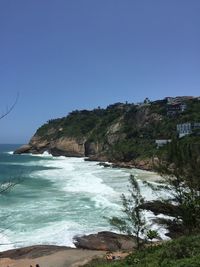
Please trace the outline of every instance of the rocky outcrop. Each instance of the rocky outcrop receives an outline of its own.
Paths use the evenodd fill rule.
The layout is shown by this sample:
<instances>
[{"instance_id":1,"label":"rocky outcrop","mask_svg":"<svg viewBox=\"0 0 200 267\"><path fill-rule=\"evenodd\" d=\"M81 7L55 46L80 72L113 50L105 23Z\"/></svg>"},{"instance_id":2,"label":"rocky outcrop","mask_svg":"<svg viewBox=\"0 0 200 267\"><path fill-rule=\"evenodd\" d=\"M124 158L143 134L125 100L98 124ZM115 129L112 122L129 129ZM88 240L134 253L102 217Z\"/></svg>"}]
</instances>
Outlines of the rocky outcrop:
<instances>
[{"instance_id":1,"label":"rocky outcrop","mask_svg":"<svg viewBox=\"0 0 200 267\"><path fill-rule=\"evenodd\" d=\"M111 162L107 163L106 160L105 156L104 159L100 158L99 159L94 157L92 157L86 160L103 161L104 161L99 164L100 166L114 168L127 168L125 169L137 168L142 170L151 171L153 170L153 166L152 161L151 159L147 160L140 160L128 162Z\"/></svg>"},{"instance_id":2,"label":"rocky outcrop","mask_svg":"<svg viewBox=\"0 0 200 267\"><path fill-rule=\"evenodd\" d=\"M87 249L94 250L115 251L121 250L125 250L129 251L136 248L137 247L136 242L136 238L134 238L124 235L114 233L106 231L105 231L95 234L85 235L80 237L76 236L74 238L74 243L77 248Z\"/></svg>"},{"instance_id":3,"label":"rocky outcrop","mask_svg":"<svg viewBox=\"0 0 200 267\"><path fill-rule=\"evenodd\" d=\"M50 153L54 156L62 156L60 155L71 157L81 157L85 156L85 150L84 146L85 140L83 139L79 139L66 137L62 137L50 143L48 151Z\"/></svg>"},{"instance_id":4,"label":"rocky outcrop","mask_svg":"<svg viewBox=\"0 0 200 267\"><path fill-rule=\"evenodd\" d=\"M84 149L85 149L84 153L86 157L92 157L99 154L99 152L103 150L102 144L98 142L94 142L86 141L84 145Z\"/></svg>"},{"instance_id":5,"label":"rocky outcrop","mask_svg":"<svg viewBox=\"0 0 200 267\"><path fill-rule=\"evenodd\" d=\"M139 207L142 209L149 210L153 212L155 215L162 214L169 216L176 217L179 213L179 207L167 202L163 202L158 200L154 200L156 201L152 201L146 202Z\"/></svg>"},{"instance_id":6,"label":"rocky outcrop","mask_svg":"<svg viewBox=\"0 0 200 267\"><path fill-rule=\"evenodd\" d=\"M7 251L1 252L0 253L0 258L21 259L26 258L36 258L40 257L61 251L66 250L70 250L71 248L63 246L45 245L34 245L36 246L31 246L22 248L12 249Z\"/></svg>"},{"instance_id":7,"label":"rocky outcrop","mask_svg":"<svg viewBox=\"0 0 200 267\"><path fill-rule=\"evenodd\" d=\"M53 155L54 156L58 156L79 157L84 157L85 155L85 141L82 137L82 139L73 138L69 137L62 137L55 140L48 140L35 135L30 141L28 145L25 145L21 147L14 152L15 154L30 153L36 154L45 152L46 151Z\"/></svg>"},{"instance_id":8,"label":"rocky outcrop","mask_svg":"<svg viewBox=\"0 0 200 267\"><path fill-rule=\"evenodd\" d=\"M151 159L136 159L135 161L134 159L133 166L135 168L136 168L148 171L152 171L153 169L153 160Z\"/></svg>"},{"instance_id":9,"label":"rocky outcrop","mask_svg":"<svg viewBox=\"0 0 200 267\"><path fill-rule=\"evenodd\" d=\"M17 149L14 153L17 154L30 153L31 149L31 145L26 144L28 145L24 145Z\"/></svg>"}]
</instances>

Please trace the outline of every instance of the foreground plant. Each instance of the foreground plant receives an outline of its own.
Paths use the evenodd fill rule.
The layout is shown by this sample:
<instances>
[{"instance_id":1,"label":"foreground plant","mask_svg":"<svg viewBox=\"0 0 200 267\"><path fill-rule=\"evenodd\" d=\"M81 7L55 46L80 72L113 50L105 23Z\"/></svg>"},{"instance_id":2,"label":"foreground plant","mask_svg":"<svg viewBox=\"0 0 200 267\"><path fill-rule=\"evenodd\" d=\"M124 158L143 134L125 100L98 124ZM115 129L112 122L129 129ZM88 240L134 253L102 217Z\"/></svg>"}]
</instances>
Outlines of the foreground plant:
<instances>
[{"instance_id":1,"label":"foreground plant","mask_svg":"<svg viewBox=\"0 0 200 267\"><path fill-rule=\"evenodd\" d=\"M123 212L125 216L123 218L113 217L109 220L110 224L115 227L120 231L129 235L136 238L137 249L139 249L141 244L141 241L140 236L145 233L146 226L146 222L144 217L142 213L141 205L144 203L144 199L141 195L139 186L137 181L133 175L131 175L129 179L130 183L130 187L129 192L130 192L130 196L128 199L123 193L121 197L122 198Z\"/></svg>"},{"instance_id":2,"label":"foreground plant","mask_svg":"<svg viewBox=\"0 0 200 267\"><path fill-rule=\"evenodd\" d=\"M191 233L195 231L200 231L200 168L200 145L196 142L191 143L193 144L187 143L187 139L177 142L176 140L168 145L168 149L166 154L160 157L160 161L158 166L156 166L156 170L164 177L168 184L165 188L170 193L172 197L167 201L169 202L174 201L177 207L177 213L175 214L177 222L181 223L186 233Z\"/></svg>"}]
</instances>

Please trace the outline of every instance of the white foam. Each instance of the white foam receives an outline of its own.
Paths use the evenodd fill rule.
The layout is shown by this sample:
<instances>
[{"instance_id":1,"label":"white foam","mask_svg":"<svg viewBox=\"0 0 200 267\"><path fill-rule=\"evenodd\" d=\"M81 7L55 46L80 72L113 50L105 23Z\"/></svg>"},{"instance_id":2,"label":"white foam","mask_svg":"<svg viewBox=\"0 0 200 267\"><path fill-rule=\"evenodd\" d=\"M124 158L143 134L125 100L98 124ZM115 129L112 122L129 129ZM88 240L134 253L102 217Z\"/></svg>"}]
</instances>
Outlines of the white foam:
<instances>
[{"instance_id":1,"label":"white foam","mask_svg":"<svg viewBox=\"0 0 200 267\"><path fill-rule=\"evenodd\" d=\"M45 157L49 158L53 158L53 156L49 153L46 151L40 154L36 154L30 153L26 154L28 153L22 155L27 155L36 157L40 157L47 158Z\"/></svg>"},{"instance_id":2,"label":"white foam","mask_svg":"<svg viewBox=\"0 0 200 267\"><path fill-rule=\"evenodd\" d=\"M14 245L12 243L9 239L7 235L3 232L3 229L0 229L0 251L4 251L6 250L13 249L14 247Z\"/></svg>"},{"instance_id":3,"label":"white foam","mask_svg":"<svg viewBox=\"0 0 200 267\"><path fill-rule=\"evenodd\" d=\"M103 208L108 208L115 209L115 211L120 211L121 209L121 205L119 205L113 202L107 198L101 195L97 195L97 196L91 198L91 200L95 202L95 207L98 208L102 207Z\"/></svg>"},{"instance_id":4,"label":"white foam","mask_svg":"<svg viewBox=\"0 0 200 267\"><path fill-rule=\"evenodd\" d=\"M149 225L149 229L157 231L159 236L162 240L169 240L171 239L167 236L165 235L169 232L168 231L164 225L161 225L154 222L154 219L158 218L171 219L171 220L174 219L173 217L161 214L160 214L156 216L153 212L149 211L144 211L144 213L145 219L147 223L147 228Z\"/></svg>"},{"instance_id":5,"label":"white foam","mask_svg":"<svg viewBox=\"0 0 200 267\"><path fill-rule=\"evenodd\" d=\"M21 241L15 247L37 244L51 244L73 246L72 237L78 234L88 234L103 230L110 230L110 224L103 218L103 214L108 217L121 215L121 210L122 206L120 197L122 193L127 193L129 184L128 180L130 173L134 174L139 178L145 175L145 171L119 169L103 168L95 162L84 161L83 158L54 157L46 152L40 155L31 155L30 161L23 163L15 163L30 166L37 166L50 167L51 169L32 172L29 176L37 180L44 179L51 181L53 184L53 194L50 188L48 193L48 187L40 194L37 189L29 189L28 187L21 185L23 190L33 195L39 196L37 200L24 202L17 207L12 205L10 208L14 215L16 226L14 229L10 230L5 238L5 243L9 243L9 239L15 242ZM160 197L153 194L152 189L139 181L142 195L148 200L156 199ZM155 225L163 239L166 230ZM153 215L150 213L146 214L148 223L151 223ZM60 221L54 220L60 211L66 216L60 216ZM29 216L33 217L33 221L37 215L40 219L36 223L32 222ZM165 196L165 192L161 190L159 196ZM39 157L41 158L34 161L34 157ZM6 248L2 246L2 251Z\"/></svg>"},{"instance_id":6,"label":"white foam","mask_svg":"<svg viewBox=\"0 0 200 267\"><path fill-rule=\"evenodd\" d=\"M8 151L10 152L5 152L3 153L13 155L14 153L14 151Z\"/></svg>"}]
</instances>

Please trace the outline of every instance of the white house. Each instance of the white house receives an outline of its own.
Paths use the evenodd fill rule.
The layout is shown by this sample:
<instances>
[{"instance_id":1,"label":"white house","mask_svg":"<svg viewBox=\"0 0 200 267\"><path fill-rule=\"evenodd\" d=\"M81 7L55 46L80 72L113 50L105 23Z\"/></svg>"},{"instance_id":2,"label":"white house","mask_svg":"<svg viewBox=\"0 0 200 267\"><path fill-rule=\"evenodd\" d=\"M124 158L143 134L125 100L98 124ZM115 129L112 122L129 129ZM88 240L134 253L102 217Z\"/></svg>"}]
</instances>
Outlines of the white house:
<instances>
[{"instance_id":1,"label":"white house","mask_svg":"<svg viewBox=\"0 0 200 267\"><path fill-rule=\"evenodd\" d=\"M156 140L155 143L157 144L157 148L164 146L162 145L166 145L166 144L171 142L171 139L158 139L160 140Z\"/></svg>"},{"instance_id":2,"label":"white house","mask_svg":"<svg viewBox=\"0 0 200 267\"><path fill-rule=\"evenodd\" d=\"M186 123L178 124L177 127L177 131L179 135L179 138L183 137L183 136L191 134L194 130L199 129L200 129L200 123L192 123L188 122Z\"/></svg>"}]
</instances>

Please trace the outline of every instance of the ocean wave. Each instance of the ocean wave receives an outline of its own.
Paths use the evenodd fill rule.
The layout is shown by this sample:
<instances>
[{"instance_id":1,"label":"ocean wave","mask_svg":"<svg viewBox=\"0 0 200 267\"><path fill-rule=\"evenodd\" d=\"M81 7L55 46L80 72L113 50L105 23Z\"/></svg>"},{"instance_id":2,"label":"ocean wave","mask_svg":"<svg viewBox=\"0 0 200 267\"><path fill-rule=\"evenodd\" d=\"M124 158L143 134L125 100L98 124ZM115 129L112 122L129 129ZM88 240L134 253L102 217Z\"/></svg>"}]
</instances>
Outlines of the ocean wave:
<instances>
[{"instance_id":1,"label":"ocean wave","mask_svg":"<svg viewBox=\"0 0 200 267\"><path fill-rule=\"evenodd\" d=\"M11 239L9 239L9 237L4 233L4 229L0 229L0 250L1 252L7 250L13 249L15 247L14 245L11 241Z\"/></svg>"},{"instance_id":2,"label":"ocean wave","mask_svg":"<svg viewBox=\"0 0 200 267\"><path fill-rule=\"evenodd\" d=\"M13 155L14 151L9 151L7 152L2 152L5 154Z\"/></svg>"},{"instance_id":3,"label":"ocean wave","mask_svg":"<svg viewBox=\"0 0 200 267\"><path fill-rule=\"evenodd\" d=\"M111 230L108 221L103 217L120 216L122 207L121 198L122 193L128 194L129 178L130 173L136 175L137 179L143 178L146 174L144 171L106 168L97 165L97 162L84 161L84 158L80 158L54 157L46 152L39 155L31 154L25 155L29 157L13 157L11 164L30 166L38 166L38 168L24 168L26 173L22 175L26 177L25 182L19 185L12 191L10 195L5 195L3 200L0 204L6 213L12 214L4 221L4 225L10 225L10 228L2 238L4 245L0 249L4 250L16 247L38 244L49 244L73 246L73 236L93 233L104 230ZM139 180L142 193L147 200L155 199L159 196L152 196L152 190L146 186ZM146 218L150 224L151 222L152 213ZM160 231L163 237L165 231L162 227ZM6 246L11 239L14 244ZM165 192L161 192L162 197Z\"/></svg>"}]
</instances>

